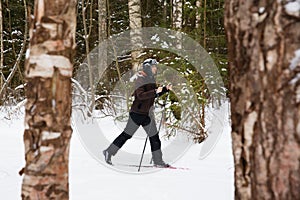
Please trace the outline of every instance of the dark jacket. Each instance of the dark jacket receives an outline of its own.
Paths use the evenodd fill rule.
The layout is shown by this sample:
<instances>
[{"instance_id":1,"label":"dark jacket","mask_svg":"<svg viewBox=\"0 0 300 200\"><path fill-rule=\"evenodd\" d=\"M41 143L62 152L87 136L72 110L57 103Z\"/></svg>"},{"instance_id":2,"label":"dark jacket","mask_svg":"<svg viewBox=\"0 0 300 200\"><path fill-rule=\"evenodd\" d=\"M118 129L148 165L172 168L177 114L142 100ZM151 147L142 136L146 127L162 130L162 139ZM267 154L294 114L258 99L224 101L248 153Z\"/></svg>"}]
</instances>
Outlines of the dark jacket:
<instances>
[{"instance_id":1,"label":"dark jacket","mask_svg":"<svg viewBox=\"0 0 300 200\"><path fill-rule=\"evenodd\" d=\"M133 94L135 98L133 104L132 104L130 112L138 113L139 114L148 115L149 113L150 108L153 106L155 98L160 96L169 91L164 86L162 91L163 92L161 92L157 94L156 91L157 87L155 78L153 76L149 76L142 72L139 74L135 84L135 88L134 94Z\"/></svg>"}]
</instances>

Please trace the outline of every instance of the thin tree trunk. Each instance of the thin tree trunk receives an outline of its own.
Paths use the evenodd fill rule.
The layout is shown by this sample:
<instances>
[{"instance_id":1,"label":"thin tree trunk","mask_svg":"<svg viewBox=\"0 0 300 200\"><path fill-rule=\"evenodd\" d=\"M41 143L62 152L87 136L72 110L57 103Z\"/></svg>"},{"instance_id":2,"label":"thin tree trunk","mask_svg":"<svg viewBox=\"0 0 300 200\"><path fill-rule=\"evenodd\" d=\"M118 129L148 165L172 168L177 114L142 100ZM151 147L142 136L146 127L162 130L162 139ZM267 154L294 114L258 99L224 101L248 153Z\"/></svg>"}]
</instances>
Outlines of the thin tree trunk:
<instances>
[{"instance_id":1,"label":"thin tree trunk","mask_svg":"<svg viewBox=\"0 0 300 200\"><path fill-rule=\"evenodd\" d=\"M206 37L207 34L207 30L206 32L207 26L206 28L207 24L207 0L204 0L204 5L203 20L203 48L206 49L206 43L207 37L206 39L207 35Z\"/></svg>"},{"instance_id":2,"label":"thin tree trunk","mask_svg":"<svg viewBox=\"0 0 300 200\"><path fill-rule=\"evenodd\" d=\"M85 3L85 1L82 2L82 15L84 30L84 37L86 53L87 56L86 57L89 70L89 82L91 97L91 103L89 106L89 112L92 113L95 105L95 90L93 80L94 80L92 68L91 63L91 58L89 55L90 50L89 45L89 40L91 29L92 24L92 20L90 20L90 23L88 28L87 26L86 11L89 5L89 0L86 2L86 6L84 5ZM94 5L93 4L93 0L91 0L90 6ZM92 15L89 16L92 17Z\"/></svg>"},{"instance_id":3,"label":"thin tree trunk","mask_svg":"<svg viewBox=\"0 0 300 200\"><path fill-rule=\"evenodd\" d=\"M222 8L221 0L218 0L218 12L220 12ZM219 17L218 18L218 26L221 26L221 19L223 18Z\"/></svg>"},{"instance_id":4,"label":"thin tree trunk","mask_svg":"<svg viewBox=\"0 0 300 200\"><path fill-rule=\"evenodd\" d=\"M163 22L163 24L166 28L168 22L167 18L168 14L167 10L168 8L167 4L168 4L167 0L163 0L163 20L162 18Z\"/></svg>"},{"instance_id":5,"label":"thin tree trunk","mask_svg":"<svg viewBox=\"0 0 300 200\"><path fill-rule=\"evenodd\" d=\"M54 1L46 0L36 0L34 8L34 17L31 23L30 32L30 48L28 49L25 67L25 76L27 81L26 90L27 101L26 106L24 140L26 165L20 173L24 173L22 189L22 199L69 199L68 169L69 157L69 148L72 131L70 120L71 112L71 80L73 67L72 62L75 47L76 13L76 0L58 0Z\"/></svg>"},{"instance_id":6,"label":"thin tree trunk","mask_svg":"<svg viewBox=\"0 0 300 200\"><path fill-rule=\"evenodd\" d=\"M226 0L225 9L225 26L227 32L230 74L230 91L233 147L235 166L235 198L244 200L269 199L280 200L285 199L289 200L300 199L300 94L300 65L299 10L294 13L290 7L295 8L295 4L284 1L272 1L264 2L236 0Z\"/></svg>"},{"instance_id":7,"label":"thin tree trunk","mask_svg":"<svg viewBox=\"0 0 300 200\"><path fill-rule=\"evenodd\" d=\"M174 29L178 31L181 31L182 27L183 19L183 6L182 1L184 0L173 0L172 6L173 10L172 15L172 24ZM181 49L182 47L182 41L181 34L177 34L176 37L176 47L177 49Z\"/></svg>"},{"instance_id":8,"label":"thin tree trunk","mask_svg":"<svg viewBox=\"0 0 300 200\"><path fill-rule=\"evenodd\" d=\"M12 50L14 58L15 59L17 59L18 55L16 51L15 44L13 37L12 22L11 12L9 8L9 2L10 1L6 0L6 5L8 9L7 8L8 16L8 24L10 35L11 42L12 46ZM23 75L21 70L18 64L17 67L17 68L19 76L19 79L22 83L23 81Z\"/></svg>"},{"instance_id":9,"label":"thin tree trunk","mask_svg":"<svg viewBox=\"0 0 300 200\"><path fill-rule=\"evenodd\" d=\"M182 28L183 11L183 7L182 0L173 0L173 14L172 19L173 23L171 24L173 24L173 28L177 30L181 30Z\"/></svg>"},{"instance_id":10,"label":"thin tree trunk","mask_svg":"<svg viewBox=\"0 0 300 200\"><path fill-rule=\"evenodd\" d=\"M129 16L131 33L130 31L131 41L131 43L133 46L135 50L131 52L132 62L134 72L135 71L138 69L139 65L139 55L141 54L142 44L142 36L140 31L138 30L143 27L142 26L141 9L141 1L139 0L128 0Z\"/></svg>"},{"instance_id":11,"label":"thin tree trunk","mask_svg":"<svg viewBox=\"0 0 300 200\"><path fill-rule=\"evenodd\" d=\"M23 1L25 12L25 25L24 32L23 43L21 47L21 49L19 53L15 63L7 79L5 79L3 74L2 73L2 69L0 75L2 77L3 83L1 87L0 88L0 100L3 97L6 91L6 90L10 83L13 79L17 70L20 69L19 65L21 61L21 59L24 53L26 47L26 43L28 31L27 19L28 19L27 7L26 0Z\"/></svg>"},{"instance_id":12,"label":"thin tree trunk","mask_svg":"<svg viewBox=\"0 0 300 200\"><path fill-rule=\"evenodd\" d=\"M3 20L2 15L3 17L2 12L2 1L0 1L0 87L1 89L4 83L3 76L3 71L4 57L3 59L4 54L3 39Z\"/></svg>"},{"instance_id":13,"label":"thin tree trunk","mask_svg":"<svg viewBox=\"0 0 300 200\"><path fill-rule=\"evenodd\" d=\"M107 5L106 1L108 0L98 0L98 11L99 9L98 16L98 43L104 45L103 41L107 39ZM107 53L106 48L98 48L98 60L99 66L101 69L105 69L107 65ZM103 74L99 74L99 77L103 76L101 75ZM99 72L101 71L103 70L99 70Z\"/></svg>"},{"instance_id":14,"label":"thin tree trunk","mask_svg":"<svg viewBox=\"0 0 300 200\"><path fill-rule=\"evenodd\" d=\"M10 34L10 38L12 42L12 50L14 58L16 59L17 56L14 43L13 39L12 30L11 16L11 12L9 8L9 2L10 1L6 0L6 4L8 16L8 25Z\"/></svg>"},{"instance_id":15,"label":"thin tree trunk","mask_svg":"<svg viewBox=\"0 0 300 200\"><path fill-rule=\"evenodd\" d=\"M201 27L201 14L202 0L197 0L196 3L196 10L197 8L196 13L196 18L195 25L196 29L200 29Z\"/></svg>"}]
</instances>

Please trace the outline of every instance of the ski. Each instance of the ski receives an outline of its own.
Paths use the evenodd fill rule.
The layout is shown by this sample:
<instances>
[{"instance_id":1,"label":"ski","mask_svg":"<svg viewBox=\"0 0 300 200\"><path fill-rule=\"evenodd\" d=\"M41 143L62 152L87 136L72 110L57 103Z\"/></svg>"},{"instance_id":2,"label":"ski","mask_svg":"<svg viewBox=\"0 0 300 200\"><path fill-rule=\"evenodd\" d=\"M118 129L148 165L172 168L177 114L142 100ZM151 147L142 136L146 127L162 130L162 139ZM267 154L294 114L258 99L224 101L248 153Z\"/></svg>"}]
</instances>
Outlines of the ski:
<instances>
[{"instance_id":1,"label":"ski","mask_svg":"<svg viewBox=\"0 0 300 200\"><path fill-rule=\"evenodd\" d=\"M180 167L176 167L172 166L166 167L151 165L142 165L139 167L144 168L163 168L168 169L172 169L176 170L174 169L181 170L189 170L189 168ZM140 165L130 164L113 164L116 166L132 167L134 167L138 168L139 166Z\"/></svg>"}]
</instances>

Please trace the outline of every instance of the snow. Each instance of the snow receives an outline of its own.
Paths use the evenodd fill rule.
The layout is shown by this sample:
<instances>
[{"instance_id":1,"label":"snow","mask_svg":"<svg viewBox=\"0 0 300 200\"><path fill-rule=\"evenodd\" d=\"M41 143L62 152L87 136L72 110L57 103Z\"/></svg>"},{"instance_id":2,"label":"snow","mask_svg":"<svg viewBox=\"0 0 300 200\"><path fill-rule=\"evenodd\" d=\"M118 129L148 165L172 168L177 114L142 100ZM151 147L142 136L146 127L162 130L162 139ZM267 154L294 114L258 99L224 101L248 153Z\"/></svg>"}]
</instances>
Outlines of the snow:
<instances>
[{"instance_id":1,"label":"snow","mask_svg":"<svg viewBox=\"0 0 300 200\"><path fill-rule=\"evenodd\" d=\"M18 30L14 30L14 32L13 30L11 34L14 35L18 35L18 36L22 35L22 32Z\"/></svg>"},{"instance_id":2,"label":"snow","mask_svg":"<svg viewBox=\"0 0 300 200\"><path fill-rule=\"evenodd\" d=\"M167 42L164 41L161 45L162 48L168 49L169 48L169 44L168 46Z\"/></svg>"},{"instance_id":3,"label":"snow","mask_svg":"<svg viewBox=\"0 0 300 200\"><path fill-rule=\"evenodd\" d=\"M261 7L260 6L259 11L260 14L264 13L265 9L265 7Z\"/></svg>"},{"instance_id":4,"label":"snow","mask_svg":"<svg viewBox=\"0 0 300 200\"><path fill-rule=\"evenodd\" d=\"M26 56L25 56L27 60L29 58L30 54L30 50L28 48L26 51Z\"/></svg>"},{"instance_id":5,"label":"snow","mask_svg":"<svg viewBox=\"0 0 300 200\"><path fill-rule=\"evenodd\" d=\"M75 129L71 140L70 157L70 199L75 200L80 200L84 199L91 200L95 199L116 200L137 200L141 199L146 200L180 200L184 199L193 200L195 199L228 200L234 199L234 167L231 147L230 128L228 119L225 119L226 125L219 141L209 156L202 160L199 159L199 155L202 145L196 144L192 145L183 156L183 157L172 165L179 167L189 168L189 170L184 170L164 169L151 173L134 174L117 171L106 165L102 165L96 160L85 150ZM0 169L0 189L1 199L10 200L15 200L20 199L22 178L18 173L25 164L24 157L24 149L23 138L24 124L23 113L19 117L12 120L3 120L4 113L0 113L0 156L1 160ZM111 127L105 127L110 130ZM134 146L134 143L129 144Z\"/></svg>"},{"instance_id":6,"label":"snow","mask_svg":"<svg viewBox=\"0 0 300 200\"><path fill-rule=\"evenodd\" d=\"M160 39L158 35L159 34L155 34L155 35L151 37L151 40L153 40L157 42L161 40Z\"/></svg>"},{"instance_id":7,"label":"snow","mask_svg":"<svg viewBox=\"0 0 300 200\"><path fill-rule=\"evenodd\" d=\"M293 53L295 53L295 57L291 60L290 66L289 66L292 71L295 69L296 69L296 67L300 65L300 49L297 50Z\"/></svg>"},{"instance_id":8,"label":"snow","mask_svg":"<svg viewBox=\"0 0 300 200\"><path fill-rule=\"evenodd\" d=\"M14 89L16 90L20 89L24 89L24 84L22 84L18 86Z\"/></svg>"},{"instance_id":9,"label":"snow","mask_svg":"<svg viewBox=\"0 0 300 200\"><path fill-rule=\"evenodd\" d=\"M286 11L289 13L295 13L300 11L300 1L298 0L296 1L287 3L285 6Z\"/></svg>"},{"instance_id":10,"label":"snow","mask_svg":"<svg viewBox=\"0 0 300 200\"><path fill-rule=\"evenodd\" d=\"M290 81L289 82L290 85L295 85L300 79L300 74L298 74Z\"/></svg>"}]
</instances>

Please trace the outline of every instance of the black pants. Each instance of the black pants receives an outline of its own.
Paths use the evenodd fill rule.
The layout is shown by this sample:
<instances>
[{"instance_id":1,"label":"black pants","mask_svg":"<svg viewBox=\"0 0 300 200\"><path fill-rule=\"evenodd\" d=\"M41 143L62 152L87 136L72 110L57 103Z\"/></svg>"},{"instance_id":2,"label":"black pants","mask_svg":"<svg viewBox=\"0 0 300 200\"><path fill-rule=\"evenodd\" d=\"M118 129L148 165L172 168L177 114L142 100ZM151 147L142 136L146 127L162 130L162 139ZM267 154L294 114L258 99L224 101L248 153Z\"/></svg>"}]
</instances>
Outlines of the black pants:
<instances>
[{"instance_id":1,"label":"black pants","mask_svg":"<svg viewBox=\"0 0 300 200\"><path fill-rule=\"evenodd\" d=\"M130 115L129 119L126 126L124 130L113 142L108 148L107 150L113 155L115 155L119 149L123 146L128 139L132 138L132 137L139 127L141 125L146 132L149 137L152 152L159 150L160 150L161 146L161 142L159 138L158 132L154 118L153 114L149 116L131 112Z\"/></svg>"}]
</instances>

